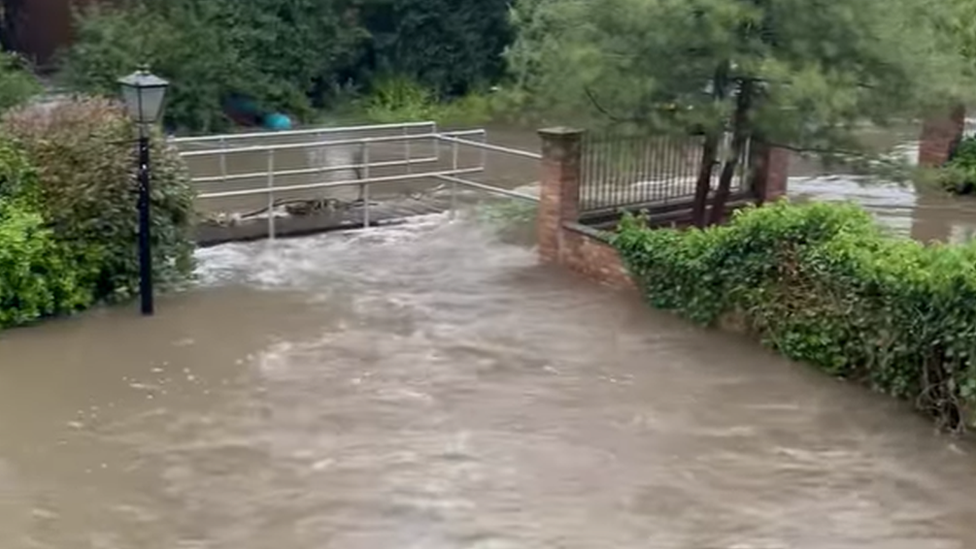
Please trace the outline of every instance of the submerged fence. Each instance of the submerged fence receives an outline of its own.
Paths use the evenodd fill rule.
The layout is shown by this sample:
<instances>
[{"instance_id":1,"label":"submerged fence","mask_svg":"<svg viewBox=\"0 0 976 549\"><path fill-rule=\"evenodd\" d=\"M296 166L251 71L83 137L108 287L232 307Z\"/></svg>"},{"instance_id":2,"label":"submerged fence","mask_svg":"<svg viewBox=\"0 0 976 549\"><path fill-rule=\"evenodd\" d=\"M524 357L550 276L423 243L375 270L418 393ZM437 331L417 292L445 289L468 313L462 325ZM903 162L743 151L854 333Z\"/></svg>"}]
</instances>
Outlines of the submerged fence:
<instances>
[{"instance_id":1,"label":"submerged fence","mask_svg":"<svg viewBox=\"0 0 976 549\"><path fill-rule=\"evenodd\" d=\"M704 138L699 136L660 136L605 134L587 134L583 140L581 153L580 210L582 216L598 215L642 208L690 206L694 197L703 154ZM731 187L732 195L737 196L748 192L749 148L745 148L739 162ZM730 143L728 138L720 145L711 181L712 193L717 189L722 166L721 160L727 157Z\"/></svg>"}]
</instances>

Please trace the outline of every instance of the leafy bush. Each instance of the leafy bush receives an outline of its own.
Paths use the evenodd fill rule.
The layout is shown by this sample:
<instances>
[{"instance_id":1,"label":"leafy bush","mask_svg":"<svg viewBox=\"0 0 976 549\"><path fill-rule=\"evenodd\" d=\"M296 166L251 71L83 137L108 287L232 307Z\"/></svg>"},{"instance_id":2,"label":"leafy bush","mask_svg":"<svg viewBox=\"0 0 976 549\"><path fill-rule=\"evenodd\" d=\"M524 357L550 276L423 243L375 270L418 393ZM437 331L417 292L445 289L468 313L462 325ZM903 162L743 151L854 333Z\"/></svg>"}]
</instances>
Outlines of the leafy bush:
<instances>
[{"instance_id":1,"label":"leafy bush","mask_svg":"<svg viewBox=\"0 0 976 549\"><path fill-rule=\"evenodd\" d=\"M27 68L25 62L17 55L0 51L0 112L23 103L41 91L41 87L36 79Z\"/></svg>"},{"instance_id":2,"label":"leafy bush","mask_svg":"<svg viewBox=\"0 0 976 549\"><path fill-rule=\"evenodd\" d=\"M923 168L917 171L914 178L915 182L927 187L935 187L954 194L967 195L976 193L976 137L969 137L962 140L954 152L952 158L943 166L936 168Z\"/></svg>"},{"instance_id":3,"label":"leafy bush","mask_svg":"<svg viewBox=\"0 0 976 549\"><path fill-rule=\"evenodd\" d=\"M68 246L78 264L93 267L83 274L82 285L91 289L96 300L124 299L134 294L138 288L137 227L134 129L121 106L108 100L82 98L49 105L35 105L11 111L3 118L1 130L19 141L38 174L32 189L21 189L20 194L28 193L59 242ZM156 280L164 287L182 283L192 272L192 229L193 195L187 172L178 154L159 136L153 140L153 172L152 191L154 268Z\"/></svg>"},{"instance_id":4,"label":"leafy bush","mask_svg":"<svg viewBox=\"0 0 976 549\"><path fill-rule=\"evenodd\" d=\"M90 304L93 296L83 285L81 280L83 273L79 265L74 263L68 249L55 238L53 232L45 226L45 219L35 209L30 191L36 181L36 172L27 161L25 155L8 140L0 141L0 328L28 323L43 317L71 312Z\"/></svg>"},{"instance_id":5,"label":"leafy bush","mask_svg":"<svg viewBox=\"0 0 976 549\"><path fill-rule=\"evenodd\" d=\"M50 229L45 228L43 216L20 203L0 199L0 328L26 324L44 317L68 313L89 306L92 301L92 295L83 285L79 275L79 270L65 246L57 241Z\"/></svg>"},{"instance_id":6,"label":"leafy bush","mask_svg":"<svg viewBox=\"0 0 976 549\"><path fill-rule=\"evenodd\" d=\"M385 76L378 79L371 92L362 102L364 112L369 119L378 123L393 123L428 120L446 124L476 124L485 122L491 118L492 104L487 96L473 93L445 102L439 100L437 94L421 85L417 81L401 76Z\"/></svg>"},{"instance_id":7,"label":"leafy bush","mask_svg":"<svg viewBox=\"0 0 976 549\"><path fill-rule=\"evenodd\" d=\"M962 429L976 420L976 244L926 246L911 240L888 236L877 227L869 215L856 206L819 203L800 206L784 202L738 212L729 225L700 230L649 230L634 217L625 218L611 240L652 306L677 312L706 326L733 319L791 358L808 362L836 376L865 382L876 389L911 401L949 428Z\"/></svg>"}]
</instances>

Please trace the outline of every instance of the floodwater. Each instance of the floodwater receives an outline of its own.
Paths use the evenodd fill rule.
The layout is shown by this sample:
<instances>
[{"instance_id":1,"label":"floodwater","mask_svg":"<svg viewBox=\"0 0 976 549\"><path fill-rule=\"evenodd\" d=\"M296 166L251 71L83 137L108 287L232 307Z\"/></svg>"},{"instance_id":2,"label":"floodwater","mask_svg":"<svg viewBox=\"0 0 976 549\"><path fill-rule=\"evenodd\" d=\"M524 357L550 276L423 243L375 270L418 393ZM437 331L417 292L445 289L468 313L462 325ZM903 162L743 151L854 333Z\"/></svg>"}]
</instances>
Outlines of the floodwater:
<instances>
[{"instance_id":1,"label":"floodwater","mask_svg":"<svg viewBox=\"0 0 976 549\"><path fill-rule=\"evenodd\" d=\"M396 227L200 250L199 284L194 290L160 299L157 317L141 319L131 307L109 309L0 334L0 547L15 549L538 549L968 549L976 546L976 443L935 433L930 423L904 405L782 359L737 336L706 331L647 308L629 293L617 293L537 263L530 239L501 235L477 216L430 216ZM850 178L800 172L794 178L796 196L858 199L898 231L928 238L962 238L970 218L965 202L920 197L900 186L860 187ZM491 176L514 188L535 179L535 165L491 156ZM534 134L498 132L491 141L531 148Z\"/></svg>"},{"instance_id":2,"label":"floodwater","mask_svg":"<svg viewBox=\"0 0 976 549\"><path fill-rule=\"evenodd\" d=\"M647 309L630 295L615 293L537 263L532 248L499 239L483 225L433 216L396 228L213 248L200 253L201 288L162 300L157 318L139 319L130 309L114 309L4 334L0 348L0 538L5 548L340 548L344 549L629 548L963 549L976 546L976 447L939 434L902 405L776 357L737 337L707 332Z\"/></svg>"}]
</instances>

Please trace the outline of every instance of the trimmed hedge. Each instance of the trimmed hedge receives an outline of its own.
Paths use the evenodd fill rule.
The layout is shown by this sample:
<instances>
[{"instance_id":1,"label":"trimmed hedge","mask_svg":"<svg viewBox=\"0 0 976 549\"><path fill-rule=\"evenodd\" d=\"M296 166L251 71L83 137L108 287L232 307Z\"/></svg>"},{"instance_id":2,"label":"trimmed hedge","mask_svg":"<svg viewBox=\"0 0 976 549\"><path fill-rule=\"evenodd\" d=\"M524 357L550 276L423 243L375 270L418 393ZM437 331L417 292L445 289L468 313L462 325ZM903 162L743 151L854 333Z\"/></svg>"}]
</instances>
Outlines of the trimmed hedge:
<instances>
[{"instance_id":1,"label":"trimmed hedge","mask_svg":"<svg viewBox=\"0 0 976 549\"><path fill-rule=\"evenodd\" d=\"M976 245L927 245L886 234L865 211L854 205L820 203L797 205L783 201L763 207L753 207L737 212L730 224L701 230L648 229L636 217L626 217L610 239L650 303L657 308L676 311L699 324L710 325L732 321L760 337L767 344L791 358L812 364L833 375L862 382L880 391L911 401L945 428L959 430L976 423Z\"/></svg>"}]
</instances>

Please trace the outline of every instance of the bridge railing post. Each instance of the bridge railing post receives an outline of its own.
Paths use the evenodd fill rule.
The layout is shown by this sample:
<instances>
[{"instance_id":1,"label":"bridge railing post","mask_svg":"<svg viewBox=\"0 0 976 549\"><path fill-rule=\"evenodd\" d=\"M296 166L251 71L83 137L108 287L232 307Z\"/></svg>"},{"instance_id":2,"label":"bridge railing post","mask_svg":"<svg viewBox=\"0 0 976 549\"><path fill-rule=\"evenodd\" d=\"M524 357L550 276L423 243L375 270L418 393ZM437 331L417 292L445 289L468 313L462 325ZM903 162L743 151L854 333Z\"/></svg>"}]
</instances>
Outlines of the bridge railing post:
<instances>
[{"instance_id":1,"label":"bridge railing post","mask_svg":"<svg viewBox=\"0 0 976 549\"><path fill-rule=\"evenodd\" d=\"M454 220L457 214L457 184L455 181L451 181L450 200L450 219ZM459 168L459 145L457 141L452 141L452 173L451 177L455 178L459 176L458 172Z\"/></svg>"},{"instance_id":2,"label":"bridge railing post","mask_svg":"<svg viewBox=\"0 0 976 549\"><path fill-rule=\"evenodd\" d=\"M267 195L268 235L270 240L275 240L275 200L274 196L275 178L275 151L272 149L267 151Z\"/></svg>"},{"instance_id":3,"label":"bridge railing post","mask_svg":"<svg viewBox=\"0 0 976 549\"><path fill-rule=\"evenodd\" d=\"M362 186L363 214L363 224L364 228L368 228L370 223L370 185L369 180L370 176L370 152L369 141L363 141L362 147L363 177L365 181Z\"/></svg>"}]
</instances>

